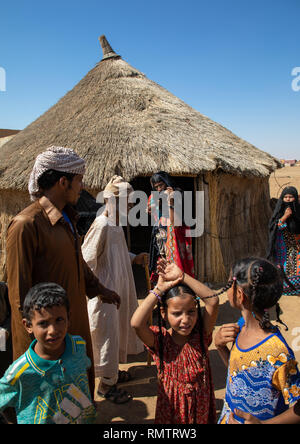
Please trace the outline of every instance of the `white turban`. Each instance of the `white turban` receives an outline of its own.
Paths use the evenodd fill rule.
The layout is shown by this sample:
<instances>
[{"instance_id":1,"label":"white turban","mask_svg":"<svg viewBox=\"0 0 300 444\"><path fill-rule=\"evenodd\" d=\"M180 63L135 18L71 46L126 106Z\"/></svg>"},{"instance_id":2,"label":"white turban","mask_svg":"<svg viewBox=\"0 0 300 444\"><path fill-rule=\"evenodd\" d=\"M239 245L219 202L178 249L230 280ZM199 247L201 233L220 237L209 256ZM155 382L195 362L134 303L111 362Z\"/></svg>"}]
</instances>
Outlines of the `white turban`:
<instances>
[{"instance_id":1,"label":"white turban","mask_svg":"<svg viewBox=\"0 0 300 444\"><path fill-rule=\"evenodd\" d=\"M133 190L132 186L127 182L123 179L123 177L115 175L111 179L106 186L103 193L103 197L105 198L109 198L113 196L118 197L124 197L130 194Z\"/></svg>"},{"instance_id":2,"label":"white turban","mask_svg":"<svg viewBox=\"0 0 300 444\"><path fill-rule=\"evenodd\" d=\"M51 146L44 152L37 156L33 169L30 175L28 187L30 196L33 201L37 199L39 190L38 180L45 171L52 169L60 172L78 174L84 174L85 170L85 161L77 155L73 149L61 147Z\"/></svg>"}]
</instances>

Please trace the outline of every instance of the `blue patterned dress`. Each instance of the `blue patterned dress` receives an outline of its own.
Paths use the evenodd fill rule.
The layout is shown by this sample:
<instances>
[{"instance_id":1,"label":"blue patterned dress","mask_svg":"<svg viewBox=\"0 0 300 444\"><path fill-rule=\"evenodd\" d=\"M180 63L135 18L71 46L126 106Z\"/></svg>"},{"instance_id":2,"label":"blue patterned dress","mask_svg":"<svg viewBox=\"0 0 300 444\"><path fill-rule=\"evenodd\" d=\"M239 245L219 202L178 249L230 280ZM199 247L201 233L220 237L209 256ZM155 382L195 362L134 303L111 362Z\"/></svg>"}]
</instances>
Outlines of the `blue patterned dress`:
<instances>
[{"instance_id":1,"label":"blue patterned dress","mask_svg":"<svg viewBox=\"0 0 300 444\"><path fill-rule=\"evenodd\" d=\"M262 341L249 349L241 349L238 344L238 335L230 355L227 378L226 391L224 405L218 423L223 424L228 423L229 415L235 408L251 414L261 420L267 420L282 413L300 398L300 375L293 352L288 345L278 329L275 333L271 334ZM243 422L242 418L236 417L239 422ZM242 329L244 323L244 319L240 324Z\"/></svg>"},{"instance_id":2,"label":"blue patterned dress","mask_svg":"<svg viewBox=\"0 0 300 444\"><path fill-rule=\"evenodd\" d=\"M278 227L276 239L276 263L282 265L289 280L295 288L295 290L288 286L288 285L285 281L284 285L284 289L283 294L290 295L300 295L300 234L291 234L287 228L287 223L282 223L280 218L278 222Z\"/></svg>"}]
</instances>

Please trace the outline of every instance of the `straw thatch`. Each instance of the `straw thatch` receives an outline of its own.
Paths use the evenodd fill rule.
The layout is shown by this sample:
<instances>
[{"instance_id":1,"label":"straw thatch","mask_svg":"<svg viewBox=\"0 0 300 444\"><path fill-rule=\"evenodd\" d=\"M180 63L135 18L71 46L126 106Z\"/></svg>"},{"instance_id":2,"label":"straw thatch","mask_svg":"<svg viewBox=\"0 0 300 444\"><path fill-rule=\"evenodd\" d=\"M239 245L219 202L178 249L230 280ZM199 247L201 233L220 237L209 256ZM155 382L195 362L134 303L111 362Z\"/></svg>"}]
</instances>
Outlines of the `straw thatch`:
<instances>
[{"instance_id":1,"label":"straw thatch","mask_svg":"<svg viewBox=\"0 0 300 444\"><path fill-rule=\"evenodd\" d=\"M202 172L213 171L219 168L226 172L239 175L264 177L270 174L278 165L274 158L241 139L222 126L214 122L189 106L124 61L108 48L109 58L105 58L56 104L4 146L0 154L1 170L0 189L26 189L30 172L36 155L50 145L70 146L87 160L86 186L90 189L102 189L113 174L118 171L128 180L141 175L148 175L157 170L164 170L176 175L198 174Z\"/></svg>"},{"instance_id":2,"label":"straw thatch","mask_svg":"<svg viewBox=\"0 0 300 444\"><path fill-rule=\"evenodd\" d=\"M228 206L235 211L237 194L245 209L252 205L254 209L247 220L244 228L251 233L252 224L264 224L269 211L260 216L257 209L268 192L268 178L270 173L280 166L279 161L238 137L222 126L192 108L127 63L111 49L104 36L100 38L104 54L103 58L79 83L51 108L2 147L0 151L0 162L1 246L4 251L4 234L9 218L29 202L27 192L28 179L36 156L50 145L58 145L71 147L86 160L87 168L85 182L87 189L94 194L104 187L113 174L119 174L129 181L140 176L148 176L159 170L164 170L173 175L195 177L195 190L205 190L206 208L206 234L196 241L196 258L198 274L212 280L223 280L228 268L228 263L237 253L257 252L257 242L240 243L242 238L233 237L233 224L228 223L222 228L221 220ZM259 240L261 251L265 242L266 232L264 228L262 234L256 236ZM222 204L224 197L227 204Z\"/></svg>"}]
</instances>

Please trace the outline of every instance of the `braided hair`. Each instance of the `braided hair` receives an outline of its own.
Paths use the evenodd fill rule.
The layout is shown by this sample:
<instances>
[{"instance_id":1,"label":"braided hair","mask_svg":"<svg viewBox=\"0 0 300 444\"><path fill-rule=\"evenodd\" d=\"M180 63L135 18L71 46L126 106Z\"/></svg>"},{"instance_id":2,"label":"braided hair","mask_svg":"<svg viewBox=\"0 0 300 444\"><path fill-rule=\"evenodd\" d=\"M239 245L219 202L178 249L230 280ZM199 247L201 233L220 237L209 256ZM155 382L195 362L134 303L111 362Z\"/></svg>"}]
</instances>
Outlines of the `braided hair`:
<instances>
[{"instance_id":1,"label":"braided hair","mask_svg":"<svg viewBox=\"0 0 300 444\"><path fill-rule=\"evenodd\" d=\"M202 300L217 297L226 292L230 289L234 282L234 280L233 278L228 281L228 282L224 287L211 295L204 297L201 298Z\"/></svg>"},{"instance_id":2,"label":"braided hair","mask_svg":"<svg viewBox=\"0 0 300 444\"><path fill-rule=\"evenodd\" d=\"M199 299L190 287L180 284L172 288L162 296L161 301L158 302L158 322L159 330L158 341L159 349L160 369L159 369L162 375L164 366L163 355L163 350L164 346L163 341L162 326L166 328L166 324L165 320L161 317L161 307L165 310L168 308L167 301L172 298L177 297L181 297L185 294L189 294L194 298L197 308L197 315L198 313L197 322L193 331L198 331L200 336L200 341L202 354L205 359L206 353L204 344L203 333L203 321L202 317L200 304Z\"/></svg>"},{"instance_id":3,"label":"braided hair","mask_svg":"<svg viewBox=\"0 0 300 444\"><path fill-rule=\"evenodd\" d=\"M280 307L278 302L283 292L283 284L284 276L281 268L277 267L272 263L265 259L253 257L248 257L237 262L232 269L233 285L241 287L243 291L250 301L254 317L258 320L261 328L266 331L275 331L276 329L270 321L269 308L276 306L276 313L277 317L276 321L287 327L280 319Z\"/></svg>"}]
</instances>

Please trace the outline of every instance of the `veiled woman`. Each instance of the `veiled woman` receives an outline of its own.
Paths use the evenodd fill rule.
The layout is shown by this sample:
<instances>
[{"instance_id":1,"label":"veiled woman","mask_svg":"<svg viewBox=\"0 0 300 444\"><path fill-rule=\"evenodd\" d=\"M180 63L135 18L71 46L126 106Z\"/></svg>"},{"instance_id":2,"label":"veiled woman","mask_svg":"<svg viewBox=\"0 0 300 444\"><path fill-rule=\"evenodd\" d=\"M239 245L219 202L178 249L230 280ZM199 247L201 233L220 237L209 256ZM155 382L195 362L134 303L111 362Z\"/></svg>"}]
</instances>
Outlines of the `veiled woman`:
<instances>
[{"instance_id":1,"label":"veiled woman","mask_svg":"<svg viewBox=\"0 0 300 444\"><path fill-rule=\"evenodd\" d=\"M269 243L267 255L268 258L284 268L286 274L291 285L284 283L284 294L291 295L296 295L300 294L300 209L298 193L295 187L289 186L284 188L278 201L269 224Z\"/></svg>"}]
</instances>

